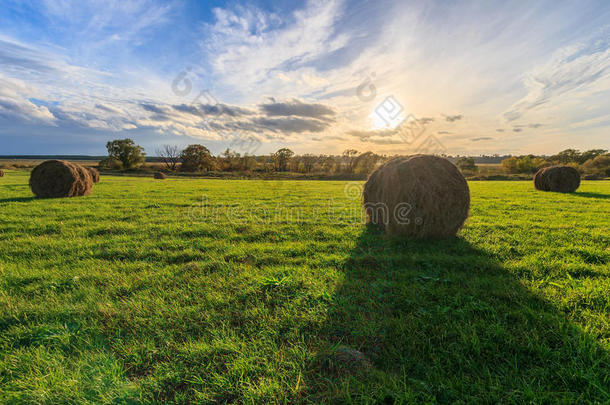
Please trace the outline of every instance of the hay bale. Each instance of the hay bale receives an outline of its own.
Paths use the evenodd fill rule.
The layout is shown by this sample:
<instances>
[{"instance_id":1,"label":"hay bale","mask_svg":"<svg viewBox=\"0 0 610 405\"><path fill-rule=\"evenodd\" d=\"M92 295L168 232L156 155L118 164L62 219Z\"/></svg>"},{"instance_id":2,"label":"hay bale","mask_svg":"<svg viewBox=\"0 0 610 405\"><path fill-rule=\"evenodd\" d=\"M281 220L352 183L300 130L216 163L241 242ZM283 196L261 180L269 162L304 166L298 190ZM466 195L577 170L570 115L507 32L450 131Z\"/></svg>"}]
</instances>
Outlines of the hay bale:
<instances>
[{"instance_id":1,"label":"hay bale","mask_svg":"<svg viewBox=\"0 0 610 405\"><path fill-rule=\"evenodd\" d=\"M551 166L539 170L534 177L534 183L535 189L542 191L564 192L574 192L580 186L580 174L575 168L568 166Z\"/></svg>"},{"instance_id":2,"label":"hay bale","mask_svg":"<svg viewBox=\"0 0 610 405\"><path fill-rule=\"evenodd\" d=\"M464 177L457 167L444 158L428 155L416 155L411 157L393 159L381 166L371 174L364 187L363 198L368 222L381 226L388 235L420 238L431 237L453 237L461 227L468 216L470 201L469 187Z\"/></svg>"},{"instance_id":3,"label":"hay bale","mask_svg":"<svg viewBox=\"0 0 610 405\"><path fill-rule=\"evenodd\" d=\"M88 166L83 166L89 173L92 179L93 183L98 183L100 180L100 175L98 170L92 167Z\"/></svg>"},{"instance_id":4,"label":"hay bale","mask_svg":"<svg viewBox=\"0 0 610 405\"><path fill-rule=\"evenodd\" d=\"M154 173L154 178L157 179L166 179L167 176L163 173L161 172L158 172Z\"/></svg>"},{"instance_id":5,"label":"hay bale","mask_svg":"<svg viewBox=\"0 0 610 405\"><path fill-rule=\"evenodd\" d=\"M29 182L31 190L37 197L46 198L55 198L81 196L88 195L91 191L93 184L92 178L87 170L79 165L64 161L54 160L50 160L42 163L32 170Z\"/></svg>"},{"instance_id":6,"label":"hay bale","mask_svg":"<svg viewBox=\"0 0 610 405\"><path fill-rule=\"evenodd\" d=\"M1 168L0 171L0 177L4 177L4 172Z\"/></svg>"}]
</instances>

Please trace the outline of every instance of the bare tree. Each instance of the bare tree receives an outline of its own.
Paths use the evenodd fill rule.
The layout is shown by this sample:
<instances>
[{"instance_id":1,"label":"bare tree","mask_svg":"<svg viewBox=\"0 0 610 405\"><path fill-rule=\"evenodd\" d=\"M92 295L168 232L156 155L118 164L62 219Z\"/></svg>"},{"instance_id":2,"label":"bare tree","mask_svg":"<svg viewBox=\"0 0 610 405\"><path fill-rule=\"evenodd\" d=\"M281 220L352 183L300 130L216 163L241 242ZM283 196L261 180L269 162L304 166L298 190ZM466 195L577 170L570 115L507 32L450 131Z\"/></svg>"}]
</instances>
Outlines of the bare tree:
<instances>
[{"instance_id":1,"label":"bare tree","mask_svg":"<svg viewBox=\"0 0 610 405\"><path fill-rule=\"evenodd\" d=\"M172 145L164 145L162 149L157 149L156 152L158 156L162 158L162 160L165 164L168 170L172 170L172 171L176 170L178 164L180 159L180 151L178 150L178 146Z\"/></svg>"}]
</instances>

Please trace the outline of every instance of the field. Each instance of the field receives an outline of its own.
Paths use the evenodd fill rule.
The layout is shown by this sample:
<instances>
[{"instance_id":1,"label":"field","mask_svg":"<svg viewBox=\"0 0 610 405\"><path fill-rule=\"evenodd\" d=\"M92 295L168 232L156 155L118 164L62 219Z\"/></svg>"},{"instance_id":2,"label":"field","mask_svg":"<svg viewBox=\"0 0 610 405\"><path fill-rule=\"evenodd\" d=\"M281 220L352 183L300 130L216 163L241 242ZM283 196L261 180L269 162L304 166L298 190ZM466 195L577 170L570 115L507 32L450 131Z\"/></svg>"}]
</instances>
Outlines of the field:
<instances>
[{"instance_id":1,"label":"field","mask_svg":"<svg viewBox=\"0 0 610 405\"><path fill-rule=\"evenodd\" d=\"M45 200L34 199L27 185L28 172L8 171L0 181L0 403L196 403L225 402L252 403L405 403L605 403L610 402L610 181L584 181L577 193L566 195L534 191L531 182L471 182L471 217L457 239L438 241L389 240L361 224L356 182L280 181L133 178L104 176L89 197ZM348 347L364 353L372 364L346 364L339 355Z\"/></svg>"}]
</instances>

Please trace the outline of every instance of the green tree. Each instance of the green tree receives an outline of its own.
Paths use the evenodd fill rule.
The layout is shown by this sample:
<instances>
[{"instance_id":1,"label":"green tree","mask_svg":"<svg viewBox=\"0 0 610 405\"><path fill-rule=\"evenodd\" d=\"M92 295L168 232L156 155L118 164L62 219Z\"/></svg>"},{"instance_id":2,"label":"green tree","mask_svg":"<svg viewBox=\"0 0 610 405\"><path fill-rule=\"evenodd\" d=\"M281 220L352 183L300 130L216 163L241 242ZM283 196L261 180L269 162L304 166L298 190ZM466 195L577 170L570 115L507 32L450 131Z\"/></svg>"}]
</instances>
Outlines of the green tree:
<instances>
[{"instance_id":1,"label":"green tree","mask_svg":"<svg viewBox=\"0 0 610 405\"><path fill-rule=\"evenodd\" d=\"M189 172L193 172L205 170L206 171L213 170L215 167L215 161L209 150L205 146L197 144L193 144L184 149L180 154L180 158L182 162L181 171Z\"/></svg>"},{"instance_id":2,"label":"green tree","mask_svg":"<svg viewBox=\"0 0 610 405\"><path fill-rule=\"evenodd\" d=\"M132 139L126 138L128 139L121 139L108 142L106 146L109 157L120 161L124 170L135 168L141 165L145 162L145 156L144 149L140 146L136 145Z\"/></svg>"},{"instance_id":3,"label":"green tree","mask_svg":"<svg viewBox=\"0 0 610 405\"><path fill-rule=\"evenodd\" d=\"M573 149L567 149L562 151L557 154L550 157L549 161L558 163L565 164L573 162L579 163L581 156L580 151Z\"/></svg>"},{"instance_id":4,"label":"green tree","mask_svg":"<svg viewBox=\"0 0 610 405\"><path fill-rule=\"evenodd\" d=\"M583 152L580 156L580 158L578 163L583 164L588 161L594 159L599 156L606 154L607 150L601 149L593 149Z\"/></svg>"},{"instance_id":5,"label":"green tree","mask_svg":"<svg viewBox=\"0 0 610 405\"><path fill-rule=\"evenodd\" d=\"M473 171L473 172L477 170L477 167L475 163L474 158L470 157L461 157L456 163L456 165L460 170L465 171Z\"/></svg>"},{"instance_id":6,"label":"green tree","mask_svg":"<svg viewBox=\"0 0 610 405\"><path fill-rule=\"evenodd\" d=\"M603 176L610 176L610 154L606 154L597 156L596 157L585 162L582 167L586 173L597 174Z\"/></svg>"},{"instance_id":7,"label":"green tree","mask_svg":"<svg viewBox=\"0 0 610 405\"><path fill-rule=\"evenodd\" d=\"M275 152L272 156L275 166L276 170L281 172L287 170L288 164L290 160L294 154L294 152L287 148L282 148Z\"/></svg>"}]
</instances>

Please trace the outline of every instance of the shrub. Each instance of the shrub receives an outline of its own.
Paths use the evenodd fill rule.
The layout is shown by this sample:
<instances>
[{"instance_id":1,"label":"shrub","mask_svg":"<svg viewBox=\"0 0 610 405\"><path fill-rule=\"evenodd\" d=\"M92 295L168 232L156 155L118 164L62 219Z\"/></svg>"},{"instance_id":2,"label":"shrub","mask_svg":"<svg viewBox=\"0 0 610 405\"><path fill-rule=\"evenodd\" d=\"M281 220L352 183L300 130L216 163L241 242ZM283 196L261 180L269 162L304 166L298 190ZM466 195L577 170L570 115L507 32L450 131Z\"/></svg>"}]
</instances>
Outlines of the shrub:
<instances>
[{"instance_id":1,"label":"shrub","mask_svg":"<svg viewBox=\"0 0 610 405\"><path fill-rule=\"evenodd\" d=\"M184 149L180 154L180 158L182 162L181 171L190 172L194 172L204 170L208 171L215 169L215 161L209 150L204 145L193 144Z\"/></svg>"},{"instance_id":2,"label":"shrub","mask_svg":"<svg viewBox=\"0 0 610 405\"><path fill-rule=\"evenodd\" d=\"M109 157L113 158L121 162L122 166L122 169L126 170L138 167L145 162L145 154L143 148L135 144L133 140L129 138L125 139L108 142L106 146L108 151Z\"/></svg>"},{"instance_id":3,"label":"shrub","mask_svg":"<svg viewBox=\"0 0 610 405\"><path fill-rule=\"evenodd\" d=\"M98 167L102 169L111 170L119 170L123 168L122 163L118 160L112 157L108 157L103 159L98 163Z\"/></svg>"}]
</instances>

